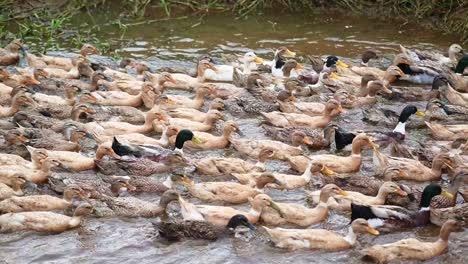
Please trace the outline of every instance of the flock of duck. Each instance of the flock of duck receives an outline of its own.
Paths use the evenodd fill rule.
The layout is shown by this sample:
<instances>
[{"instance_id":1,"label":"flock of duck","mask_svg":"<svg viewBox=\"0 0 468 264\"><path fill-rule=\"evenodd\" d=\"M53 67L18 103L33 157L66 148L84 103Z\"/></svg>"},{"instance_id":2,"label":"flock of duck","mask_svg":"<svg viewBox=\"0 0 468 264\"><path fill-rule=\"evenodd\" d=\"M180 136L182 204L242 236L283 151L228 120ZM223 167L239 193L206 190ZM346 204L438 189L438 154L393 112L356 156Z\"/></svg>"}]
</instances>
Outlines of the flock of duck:
<instances>
[{"instance_id":1,"label":"flock of duck","mask_svg":"<svg viewBox=\"0 0 468 264\"><path fill-rule=\"evenodd\" d=\"M353 248L359 236L374 235L432 224L441 226L439 238L431 243L409 238L387 244L367 245L361 253L365 259L385 262L397 259L426 260L444 253L448 246L449 234L468 224L468 190L466 182L468 156L468 80L467 74L468 57L457 43L449 47L447 55L401 47L401 51L385 69L371 66L379 56L375 50L367 50L358 61L342 61L335 56L319 57L308 56L309 63L298 63L294 53L284 46L276 50L272 61L263 60L251 51L241 56L226 56L224 65L207 56L200 57L194 72L172 68L152 69L147 62L124 59L118 64L92 62L97 49L88 43L83 46L80 54L70 58L28 54L21 40L14 40L0 52L0 100L3 105L0 109L2 141L0 159L0 227L2 232L29 230L40 232L60 232L80 226L88 217L155 217L154 226L159 236L172 241L187 238L216 240L221 235L265 232L276 247L291 249L319 249L337 251ZM313 227L327 219L331 211L351 217L347 235ZM356 130L337 126L336 120L356 109L362 113L363 121L373 126L373 130ZM282 203L267 195L271 189L283 190L285 196L290 190L301 189L311 204ZM239 125L240 118L260 119L264 138L245 136ZM423 142L409 141L407 128L427 129L430 136ZM405 102L405 107L398 112L378 105L386 101ZM277 172L266 166L273 159L289 166L289 171ZM135 197L144 192L160 198L158 204ZM232 149L218 157L211 157L202 152L217 149ZM362 175L361 166L369 166L375 175ZM230 206L250 203L250 210L246 211ZM172 202L179 205L169 214L165 211ZM426 109L418 108L410 102L425 102ZM373 162L365 165L366 157L372 151ZM394 83L414 83L418 85L401 86Z\"/></svg>"}]
</instances>

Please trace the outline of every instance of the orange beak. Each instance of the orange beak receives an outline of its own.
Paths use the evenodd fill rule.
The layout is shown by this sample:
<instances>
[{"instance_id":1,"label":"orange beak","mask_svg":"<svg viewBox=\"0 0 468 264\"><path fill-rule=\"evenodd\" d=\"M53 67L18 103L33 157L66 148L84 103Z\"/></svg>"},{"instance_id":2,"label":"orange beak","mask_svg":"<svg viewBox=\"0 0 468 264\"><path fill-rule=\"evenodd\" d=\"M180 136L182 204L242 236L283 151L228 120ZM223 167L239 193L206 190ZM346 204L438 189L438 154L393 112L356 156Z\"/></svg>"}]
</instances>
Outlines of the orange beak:
<instances>
[{"instance_id":1,"label":"orange beak","mask_svg":"<svg viewBox=\"0 0 468 264\"><path fill-rule=\"evenodd\" d=\"M340 104L339 107L337 109L338 112L341 113L345 113L346 112L342 107Z\"/></svg>"},{"instance_id":2,"label":"orange beak","mask_svg":"<svg viewBox=\"0 0 468 264\"><path fill-rule=\"evenodd\" d=\"M297 70L304 69L303 65L299 63L298 63L295 68Z\"/></svg>"},{"instance_id":3,"label":"orange beak","mask_svg":"<svg viewBox=\"0 0 468 264\"><path fill-rule=\"evenodd\" d=\"M32 78L30 82L30 84L35 85L39 85L40 83L40 81L36 80L38 79Z\"/></svg>"},{"instance_id":4,"label":"orange beak","mask_svg":"<svg viewBox=\"0 0 468 264\"><path fill-rule=\"evenodd\" d=\"M24 143L27 143L29 141L23 136L25 135L19 135L17 138L18 140Z\"/></svg>"},{"instance_id":5,"label":"orange beak","mask_svg":"<svg viewBox=\"0 0 468 264\"><path fill-rule=\"evenodd\" d=\"M313 141L309 138L311 137L306 137L308 136L304 137L303 142L308 145L312 145L313 143Z\"/></svg>"},{"instance_id":6,"label":"orange beak","mask_svg":"<svg viewBox=\"0 0 468 264\"><path fill-rule=\"evenodd\" d=\"M400 189L398 189L395 193L401 196L407 196L408 194L404 191Z\"/></svg>"}]
</instances>

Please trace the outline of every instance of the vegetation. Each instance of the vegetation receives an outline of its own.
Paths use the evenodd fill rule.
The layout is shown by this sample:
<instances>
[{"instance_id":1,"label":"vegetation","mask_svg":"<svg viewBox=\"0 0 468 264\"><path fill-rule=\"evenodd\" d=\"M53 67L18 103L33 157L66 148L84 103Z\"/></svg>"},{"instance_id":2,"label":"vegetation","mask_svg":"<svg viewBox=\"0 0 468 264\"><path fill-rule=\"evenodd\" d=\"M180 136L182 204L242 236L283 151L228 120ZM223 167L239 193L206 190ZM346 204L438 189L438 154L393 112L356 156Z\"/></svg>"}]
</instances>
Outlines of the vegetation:
<instances>
[{"instance_id":1,"label":"vegetation","mask_svg":"<svg viewBox=\"0 0 468 264\"><path fill-rule=\"evenodd\" d=\"M199 15L208 12L232 12L239 16L253 15L255 11L274 8L283 10L298 11L311 10L334 11L366 15L385 19L390 17L398 19L429 22L425 24L442 30L446 32L460 34L462 43L468 42L468 2L464 0L330 0L190 0L32 0L2 0L0 4L0 45L13 39L20 37L30 42L41 41L41 46L32 46L31 48L42 52L51 48L59 48L59 43L73 44L78 47L84 42L100 43L99 48L105 52L111 46L105 41L100 41L87 25L77 29L69 26L70 19L79 12L85 11L91 13L99 11L99 7L110 2L115 3L122 7L120 11L121 16L142 18L149 13L149 8L162 10L162 17L154 20L143 20L135 24L154 22L166 19L187 18L186 14ZM118 19L111 23L118 25L123 37L128 27ZM180 12L181 8L184 13Z\"/></svg>"}]
</instances>

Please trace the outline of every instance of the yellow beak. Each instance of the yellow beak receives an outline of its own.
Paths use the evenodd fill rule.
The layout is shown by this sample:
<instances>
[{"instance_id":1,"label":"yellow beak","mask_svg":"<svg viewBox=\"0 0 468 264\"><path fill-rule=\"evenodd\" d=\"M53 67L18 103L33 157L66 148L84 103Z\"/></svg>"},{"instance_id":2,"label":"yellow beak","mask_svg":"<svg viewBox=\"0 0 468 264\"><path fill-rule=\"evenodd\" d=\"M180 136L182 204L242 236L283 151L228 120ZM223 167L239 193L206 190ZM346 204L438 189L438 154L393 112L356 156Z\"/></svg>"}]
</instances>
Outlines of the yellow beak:
<instances>
[{"instance_id":1,"label":"yellow beak","mask_svg":"<svg viewBox=\"0 0 468 264\"><path fill-rule=\"evenodd\" d=\"M322 173L329 176L334 174L334 171L333 171L326 166L324 164L321 170Z\"/></svg>"},{"instance_id":2,"label":"yellow beak","mask_svg":"<svg viewBox=\"0 0 468 264\"><path fill-rule=\"evenodd\" d=\"M367 228L367 232L373 235L378 236L380 234L378 230L377 230L372 227L368 226Z\"/></svg>"},{"instance_id":3,"label":"yellow beak","mask_svg":"<svg viewBox=\"0 0 468 264\"><path fill-rule=\"evenodd\" d=\"M189 186L193 186L194 184L194 182L190 180L187 176L183 176L182 178L182 182L183 182L189 185Z\"/></svg>"},{"instance_id":4,"label":"yellow beak","mask_svg":"<svg viewBox=\"0 0 468 264\"><path fill-rule=\"evenodd\" d=\"M418 116L424 117L425 115L426 114L422 111L418 110L415 114Z\"/></svg>"},{"instance_id":5,"label":"yellow beak","mask_svg":"<svg viewBox=\"0 0 468 264\"><path fill-rule=\"evenodd\" d=\"M338 60L338 62L336 64L337 66L345 68L349 68L349 66L340 60Z\"/></svg>"},{"instance_id":6,"label":"yellow beak","mask_svg":"<svg viewBox=\"0 0 468 264\"><path fill-rule=\"evenodd\" d=\"M407 196L408 194L404 191L400 189L397 189L395 193L401 196Z\"/></svg>"},{"instance_id":7,"label":"yellow beak","mask_svg":"<svg viewBox=\"0 0 468 264\"><path fill-rule=\"evenodd\" d=\"M337 74L333 73L331 73L330 78L337 79L339 79L339 76Z\"/></svg>"},{"instance_id":8,"label":"yellow beak","mask_svg":"<svg viewBox=\"0 0 468 264\"><path fill-rule=\"evenodd\" d=\"M291 51L288 49L286 49L285 54L286 55L295 57L293 56L296 56L296 53Z\"/></svg>"},{"instance_id":9,"label":"yellow beak","mask_svg":"<svg viewBox=\"0 0 468 264\"><path fill-rule=\"evenodd\" d=\"M304 69L303 65L302 65L299 63L298 63L295 68L297 70Z\"/></svg>"},{"instance_id":10,"label":"yellow beak","mask_svg":"<svg viewBox=\"0 0 468 264\"><path fill-rule=\"evenodd\" d=\"M305 144L312 145L313 143L313 141L309 138L311 137L306 137L308 136L304 137L303 141Z\"/></svg>"},{"instance_id":11,"label":"yellow beak","mask_svg":"<svg viewBox=\"0 0 468 264\"><path fill-rule=\"evenodd\" d=\"M446 190L442 190L442 191L441 195L450 199L454 199L454 195L449 192Z\"/></svg>"},{"instance_id":12,"label":"yellow beak","mask_svg":"<svg viewBox=\"0 0 468 264\"><path fill-rule=\"evenodd\" d=\"M264 60L263 59L259 57L255 57L254 60L254 62L261 64L265 63L264 62Z\"/></svg>"},{"instance_id":13,"label":"yellow beak","mask_svg":"<svg viewBox=\"0 0 468 264\"><path fill-rule=\"evenodd\" d=\"M338 194L343 196L347 196L349 194L347 192L342 190L343 189L340 189Z\"/></svg>"},{"instance_id":14,"label":"yellow beak","mask_svg":"<svg viewBox=\"0 0 468 264\"><path fill-rule=\"evenodd\" d=\"M192 142L193 142L197 144L201 144L204 142L202 140L196 137L194 137L192 138Z\"/></svg>"}]
</instances>

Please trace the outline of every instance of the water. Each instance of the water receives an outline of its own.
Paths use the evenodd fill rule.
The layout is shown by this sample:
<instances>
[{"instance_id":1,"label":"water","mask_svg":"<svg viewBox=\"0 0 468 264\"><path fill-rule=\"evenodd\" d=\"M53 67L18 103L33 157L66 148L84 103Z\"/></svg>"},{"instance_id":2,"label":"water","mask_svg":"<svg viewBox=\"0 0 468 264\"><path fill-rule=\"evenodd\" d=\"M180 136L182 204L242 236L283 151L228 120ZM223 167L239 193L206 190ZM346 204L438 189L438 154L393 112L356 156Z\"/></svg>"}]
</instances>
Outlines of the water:
<instances>
[{"instance_id":1,"label":"water","mask_svg":"<svg viewBox=\"0 0 468 264\"><path fill-rule=\"evenodd\" d=\"M373 48L385 55L398 52L398 45L428 49L444 50L452 43L456 42L456 37L423 29L418 26L391 21L376 21L358 17L345 17L334 15L285 15L281 13L264 14L246 19L237 19L225 14L209 15L200 20L196 18L173 20L134 26L129 26L125 34L111 21L116 17L110 13L94 14L91 21L86 13L72 20L74 26L83 28L93 26L100 38L108 40L113 51L108 54L147 60L155 68L162 66L174 66L192 68L198 56L205 53L219 59L222 54L240 54L252 50L265 59L271 59L276 48L280 46L287 46L298 53L299 61L306 55L317 55L330 54L355 59L366 49ZM434 241L438 234L438 228L432 226L375 237L364 235L356 249L337 253L305 251L290 252L273 247L259 230L259 236L248 242L233 238L224 238L214 242L188 240L172 244L163 243L157 239L151 223L154 219L87 219L83 228L52 235L46 235L29 232L24 233L4 234L0 236L0 247L1 263L182 263L360 263L358 250L369 245L387 243L413 236L426 241ZM435 258L427 263L468 263L468 257L466 253L468 238L466 232L451 234L450 251L445 255ZM350 110L336 121L339 125L349 130L374 128L361 121L361 110ZM235 119L244 133L248 138L265 138L257 118L241 119L227 115L227 119ZM349 219L347 215L332 212L328 220L313 227L331 229L345 235ZM275 201L300 203L305 204L304 193L300 190L289 192L269 190L267 192ZM200 152L187 151L189 157L194 159L209 155L216 156L238 156L234 150ZM372 175L371 151L364 151L364 174ZM274 171L287 171L287 166L280 162L270 162L267 169ZM410 139L423 139L427 137L426 130L411 130ZM391 102L392 108L401 109L408 103ZM77 51L66 47L57 53L64 55ZM140 198L157 201L157 197L145 194ZM416 102L417 108L425 108L425 102ZM156 13L151 19L160 18L161 14ZM123 19L123 23L136 22ZM203 203L194 199L190 200L196 203ZM238 208L248 209L242 205Z\"/></svg>"}]
</instances>

